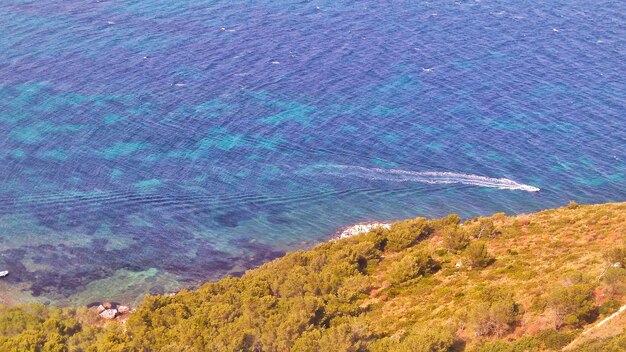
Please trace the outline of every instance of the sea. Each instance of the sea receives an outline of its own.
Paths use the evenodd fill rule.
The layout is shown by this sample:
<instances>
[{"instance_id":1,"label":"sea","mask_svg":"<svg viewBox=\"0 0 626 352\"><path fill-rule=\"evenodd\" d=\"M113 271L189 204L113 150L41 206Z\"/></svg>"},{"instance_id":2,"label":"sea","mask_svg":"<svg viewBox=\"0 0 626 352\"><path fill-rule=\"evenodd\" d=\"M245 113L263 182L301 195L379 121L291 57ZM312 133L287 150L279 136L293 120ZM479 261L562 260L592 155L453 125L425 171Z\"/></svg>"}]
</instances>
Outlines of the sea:
<instances>
[{"instance_id":1,"label":"sea","mask_svg":"<svg viewBox=\"0 0 626 352\"><path fill-rule=\"evenodd\" d=\"M354 1L126 0L1 0L0 5L0 269L10 274L0 279L0 303L37 302L65 305L107 300L134 303L145 294L163 294L229 275L236 276L292 250L305 249L327 240L341 227L364 221L388 221L419 216L438 217L454 212L465 218L501 212L516 214L577 203L626 201L626 2L589 0Z\"/></svg>"}]
</instances>

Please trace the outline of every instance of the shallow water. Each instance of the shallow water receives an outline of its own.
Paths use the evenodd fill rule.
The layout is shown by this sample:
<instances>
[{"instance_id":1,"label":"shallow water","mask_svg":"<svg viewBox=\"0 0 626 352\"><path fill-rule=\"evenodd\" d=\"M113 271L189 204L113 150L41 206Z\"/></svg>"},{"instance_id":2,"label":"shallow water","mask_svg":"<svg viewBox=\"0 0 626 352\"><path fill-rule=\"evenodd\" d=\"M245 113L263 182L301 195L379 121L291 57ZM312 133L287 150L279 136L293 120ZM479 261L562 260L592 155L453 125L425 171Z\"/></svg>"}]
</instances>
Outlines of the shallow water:
<instances>
[{"instance_id":1,"label":"shallow water","mask_svg":"<svg viewBox=\"0 0 626 352\"><path fill-rule=\"evenodd\" d=\"M584 203L626 200L626 2L526 1L395 2L393 7L372 1L349 2L189 1L6 1L0 2L0 270L11 270L1 287L22 288L26 299L73 303L103 299L134 300L144 292L166 292L253 267L286 251L322 241L342 226L365 220L389 220L415 216L440 216L454 211L466 217L495 212L521 213L562 205L572 200Z\"/></svg>"}]
</instances>

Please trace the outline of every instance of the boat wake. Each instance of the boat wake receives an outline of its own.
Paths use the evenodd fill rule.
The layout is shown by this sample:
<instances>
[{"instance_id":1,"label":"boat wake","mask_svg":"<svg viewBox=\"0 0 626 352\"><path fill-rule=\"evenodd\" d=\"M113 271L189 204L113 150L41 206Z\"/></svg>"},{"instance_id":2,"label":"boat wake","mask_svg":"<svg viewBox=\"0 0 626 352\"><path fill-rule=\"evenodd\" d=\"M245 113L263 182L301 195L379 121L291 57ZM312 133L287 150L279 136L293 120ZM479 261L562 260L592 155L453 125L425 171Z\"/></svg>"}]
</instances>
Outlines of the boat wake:
<instances>
[{"instance_id":1,"label":"boat wake","mask_svg":"<svg viewBox=\"0 0 626 352\"><path fill-rule=\"evenodd\" d=\"M396 182L412 182L434 184L463 184L484 187L513 190L520 190L530 192L537 192L541 189L530 185L522 184L506 178L493 178L482 176L469 174L450 172L421 172L395 169L367 168L358 166L342 165L324 165L315 167L315 171L321 174L331 175L341 177L355 177L373 180L380 180Z\"/></svg>"}]
</instances>

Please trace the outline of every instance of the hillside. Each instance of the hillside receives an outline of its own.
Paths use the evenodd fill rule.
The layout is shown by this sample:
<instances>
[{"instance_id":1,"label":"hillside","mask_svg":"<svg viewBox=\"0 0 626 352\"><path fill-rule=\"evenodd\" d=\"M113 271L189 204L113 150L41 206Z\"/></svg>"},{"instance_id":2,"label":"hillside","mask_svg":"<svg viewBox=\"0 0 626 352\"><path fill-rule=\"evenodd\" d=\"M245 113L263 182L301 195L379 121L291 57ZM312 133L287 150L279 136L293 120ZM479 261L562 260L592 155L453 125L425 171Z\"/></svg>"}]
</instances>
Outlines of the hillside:
<instances>
[{"instance_id":1,"label":"hillside","mask_svg":"<svg viewBox=\"0 0 626 352\"><path fill-rule=\"evenodd\" d=\"M625 312L590 332L582 333L626 304L626 271L620 263L626 263L626 203L581 206L572 203L566 207L528 215L508 216L501 214L462 221L456 214L433 220L418 218L395 223L389 230L377 229L366 234L324 243L308 251L296 251L248 272L240 278L229 278L205 284L197 290L162 296L148 296L125 322L103 323L91 309L48 308L34 305L0 308L0 351L417 351L523 351L560 350L568 345L568 351L626 351Z\"/></svg>"}]
</instances>

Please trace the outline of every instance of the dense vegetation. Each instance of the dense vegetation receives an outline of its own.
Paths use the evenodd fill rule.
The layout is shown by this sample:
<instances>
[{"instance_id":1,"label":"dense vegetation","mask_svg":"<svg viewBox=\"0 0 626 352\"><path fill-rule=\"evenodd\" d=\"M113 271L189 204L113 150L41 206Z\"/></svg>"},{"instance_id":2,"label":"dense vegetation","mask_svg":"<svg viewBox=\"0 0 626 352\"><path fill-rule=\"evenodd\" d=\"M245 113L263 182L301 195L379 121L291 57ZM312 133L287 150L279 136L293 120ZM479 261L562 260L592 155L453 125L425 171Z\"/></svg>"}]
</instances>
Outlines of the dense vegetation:
<instances>
[{"instance_id":1,"label":"dense vegetation","mask_svg":"<svg viewBox=\"0 0 626 352\"><path fill-rule=\"evenodd\" d=\"M148 296L126 322L103 323L88 309L48 308L34 305L0 308L0 351L464 351L516 351L559 350L566 346L573 351L626 351L626 337L623 324L608 323L598 328L603 334L580 334L596 322L610 315L626 302L626 269L615 263L626 263L626 203L584 206L573 203L564 208L511 217L500 214L463 221L456 215L434 220L419 218L395 223L390 230L376 229L367 234L321 244L310 251L296 251L248 272L242 278L228 278L206 284L194 291L183 291L175 295Z\"/></svg>"}]
</instances>

